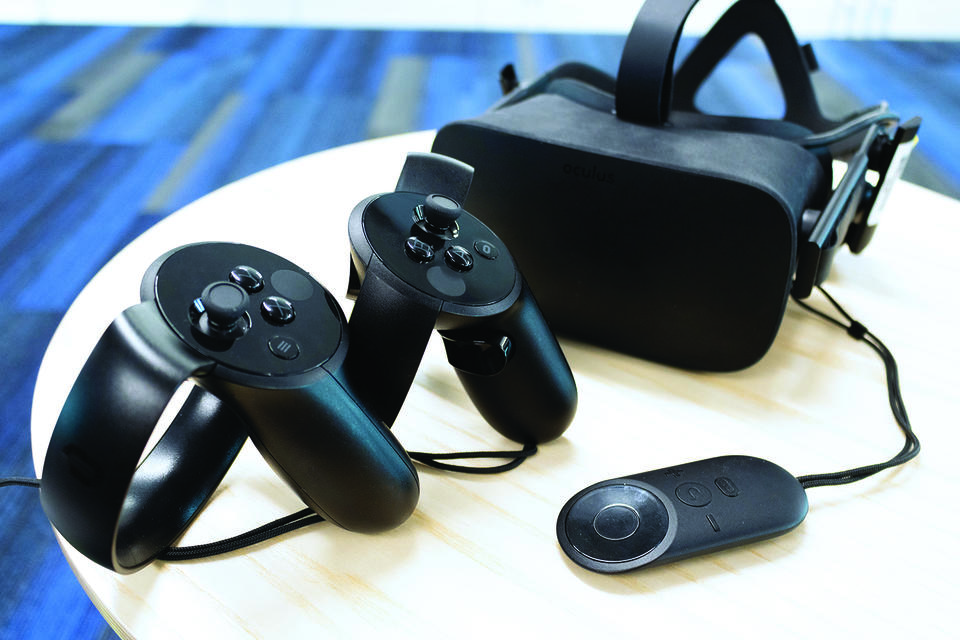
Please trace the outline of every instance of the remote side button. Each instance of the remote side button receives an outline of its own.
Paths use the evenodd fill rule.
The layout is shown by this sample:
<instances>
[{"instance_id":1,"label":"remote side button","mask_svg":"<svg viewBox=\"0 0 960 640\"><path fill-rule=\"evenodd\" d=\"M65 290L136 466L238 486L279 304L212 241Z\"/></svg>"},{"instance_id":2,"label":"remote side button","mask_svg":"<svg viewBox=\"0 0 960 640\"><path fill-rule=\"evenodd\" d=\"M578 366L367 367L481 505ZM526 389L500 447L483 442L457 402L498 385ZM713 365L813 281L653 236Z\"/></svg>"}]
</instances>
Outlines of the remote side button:
<instances>
[{"instance_id":1,"label":"remote side button","mask_svg":"<svg viewBox=\"0 0 960 640\"><path fill-rule=\"evenodd\" d=\"M287 324L293 321L295 317L295 312L293 304L288 300L282 297L276 296L269 296L261 302L261 312L265 319L274 324Z\"/></svg>"},{"instance_id":2,"label":"remote side button","mask_svg":"<svg viewBox=\"0 0 960 640\"><path fill-rule=\"evenodd\" d=\"M712 494L706 487L701 484L693 482L686 482L678 486L675 493L678 499L685 504L692 507L702 507L708 505L712 500Z\"/></svg>"},{"instance_id":3,"label":"remote side button","mask_svg":"<svg viewBox=\"0 0 960 640\"><path fill-rule=\"evenodd\" d=\"M410 236L405 243L405 251L407 256L416 262L421 263L427 263L432 261L434 257L434 249L427 243L414 236Z\"/></svg>"},{"instance_id":4,"label":"remote side button","mask_svg":"<svg viewBox=\"0 0 960 640\"><path fill-rule=\"evenodd\" d=\"M444 254L445 261L447 265L456 271L461 272L469 271L473 267L474 261L473 257L467 249L461 246L456 245L447 249Z\"/></svg>"},{"instance_id":5,"label":"remote side button","mask_svg":"<svg viewBox=\"0 0 960 640\"><path fill-rule=\"evenodd\" d=\"M496 245L486 240L477 240L474 244L474 248L478 255L488 260L496 260L499 256L500 252Z\"/></svg>"},{"instance_id":6,"label":"remote side button","mask_svg":"<svg viewBox=\"0 0 960 640\"><path fill-rule=\"evenodd\" d=\"M722 476L715 479L715 484L720 491L727 497L735 497L739 495L739 489L731 479L727 477Z\"/></svg>"},{"instance_id":7,"label":"remote side button","mask_svg":"<svg viewBox=\"0 0 960 640\"><path fill-rule=\"evenodd\" d=\"M300 354L300 347L295 339L285 336L274 336L268 340L267 346L273 355L284 360L292 360L297 358Z\"/></svg>"},{"instance_id":8,"label":"remote side button","mask_svg":"<svg viewBox=\"0 0 960 640\"><path fill-rule=\"evenodd\" d=\"M238 265L231 270L229 274L229 280L238 285L249 293L254 293L259 291L263 288L264 280L263 276L258 270L253 267L245 265Z\"/></svg>"}]
</instances>

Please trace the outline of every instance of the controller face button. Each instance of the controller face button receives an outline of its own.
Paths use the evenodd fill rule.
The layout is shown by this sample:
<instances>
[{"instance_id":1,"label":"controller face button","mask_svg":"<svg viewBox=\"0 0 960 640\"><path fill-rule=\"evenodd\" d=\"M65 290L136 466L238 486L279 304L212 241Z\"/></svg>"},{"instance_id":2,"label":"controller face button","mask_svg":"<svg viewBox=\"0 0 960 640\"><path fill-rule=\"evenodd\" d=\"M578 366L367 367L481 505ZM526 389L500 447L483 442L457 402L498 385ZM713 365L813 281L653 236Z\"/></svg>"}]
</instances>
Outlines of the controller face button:
<instances>
[{"instance_id":1,"label":"controller face button","mask_svg":"<svg viewBox=\"0 0 960 640\"><path fill-rule=\"evenodd\" d=\"M432 261L434 257L434 251L431 245L414 236L410 236L405 243L405 251L407 256L416 262L421 263L427 263Z\"/></svg>"},{"instance_id":2,"label":"controller face button","mask_svg":"<svg viewBox=\"0 0 960 640\"><path fill-rule=\"evenodd\" d=\"M479 255L484 258L490 260L496 260L499 255L499 249L493 244L485 240L477 240L474 244L474 248Z\"/></svg>"},{"instance_id":3,"label":"controller face button","mask_svg":"<svg viewBox=\"0 0 960 640\"><path fill-rule=\"evenodd\" d=\"M313 296L314 291L314 287L308 278L301 274L291 270L283 269L275 272L270 276L270 281L275 290L283 297L296 301L302 301L307 300Z\"/></svg>"},{"instance_id":4,"label":"controller face button","mask_svg":"<svg viewBox=\"0 0 960 640\"><path fill-rule=\"evenodd\" d=\"M735 483L729 477L719 477L715 479L715 484L724 495L731 498L739 495L739 490Z\"/></svg>"},{"instance_id":5,"label":"controller face button","mask_svg":"<svg viewBox=\"0 0 960 640\"><path fill-rule=\"evenodd\" d=\"M473 257L468 250L461 246L454 246L447 249L444 254L445 261L448 266L458 272L465 272L470 270L473 266L474 261Z\"/></svg>"},{"instance_id":6,"label":"controller face button","mask_svg":"<svg viewBox=\"0 0 960 640\"><path fill-rule=\"evenodd\" d=\"M614 541L626 539L635 533L640 524L640 516L634 508L628 505L620 504L613 504L605 507L598 513L594 520L594 529L603 539Z\"/></svg>"},{"instance_id":7,"label":"controller face button","mask_svg":"<svg viewBox=\"0 0 960 640\"><path fill-rule=\"evenodd\" d=\"M282 297L276 296L270 296L263 300L261 304L261 312L265 319L272 323L281 325L289 323L294 320L295 314L293 304L288 300Z\"/></svg>"},{"instance_id":8,"label":"controller face button","mask_svg":"<svg viewBox=\"0 0 960 640\"><path fill-rule=\"evenodd\" d=\"M262 289L264 281L262 274L255 268L245 265L238 265L231 270L229 276L229 280L241 287L249 293L254 293Z\"/></svg>"},{"instance_id":9,"label":"controller face button","mask_svg":"<svg viewBox=\"0 0 960 640\"><path fill-rule=\"evenodd\" d=\"M296 340L292 338L284 336L274 336L268 340L267 346L273 355L284 360L292 360L296 358L300 355L300 347Z\"/></svg>"},{"instance_id":10,"label":"controller face button","mask_svg":"<svg viewBox=\"0 0 960 640\"><path fill-rule=\"evenodd\" d=\"M685 504L692 507L702 507L708 505L712 500L712 494L706 487L701 484L693 482L687 482L679 485L675 492L678 499Z\"/></svg>"}]
</instances>

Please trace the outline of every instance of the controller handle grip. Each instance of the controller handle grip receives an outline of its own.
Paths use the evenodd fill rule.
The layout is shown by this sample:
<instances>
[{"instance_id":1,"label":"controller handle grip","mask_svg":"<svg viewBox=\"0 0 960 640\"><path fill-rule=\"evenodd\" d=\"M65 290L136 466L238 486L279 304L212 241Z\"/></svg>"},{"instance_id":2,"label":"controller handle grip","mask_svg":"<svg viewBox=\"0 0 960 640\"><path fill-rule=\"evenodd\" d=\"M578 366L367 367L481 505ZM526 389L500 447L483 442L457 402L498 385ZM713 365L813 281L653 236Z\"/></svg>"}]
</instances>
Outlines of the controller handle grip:
<instances>
[{"instance_id":1,"label":"controller handle grip","mask_svg":"<svg viewBox=\"0 0 960 640\"><path fill-rule=\"evenodd\" d=\"M560 436L570 424L576 412L578 398L576 386L571 370L554 335L548 326L526 282L522 280L522 289L515 303L501 313L461 328L440 330L448 356L469 396L483 417L499 432L506 437L525 444L547 442ZM511 351L501 369L493 374L474 365L469 358L455 357L454 353L465 345L477 345L486 348L492 343Z\"/></svg>"},{"instance_id":2,"label":"controller handle grip","mask_svg":"<svg viewBox=\"0 0 960 640\"><path fill-rule=\"evenodd\" d=\"M156 446L138 467L142 455L162 413L181 384L195 373L210 368L213 364L182 343L169 329L152 300L126 309L105 331L83 367L66 400L49 443L42 470L40 501L49 520L71 545L102 566L120 573L129 573L149 562L180 535L223 477L247 437L243 422L216 397L196 387ZM164 474L165 483L155 483L156 474Z\"/></svg>"},{"instance_id":3,"label":"controller handle grip","mask_svg":"<svg viewBox=\"0 0 960 640\"><path fill-rule=\"evenodd\" d=\"M348 530L369 533L388 530L400 525L411 515L419 499L419 481L416 470L402 446L388 429L366 413L335 376L326 371L319 380L308 386L296 389L261 389L242 386L219 379L200 379L199 383L218 393L228 394L250 426L250 437L270 465L309 507L326 519Z\"/></svg>"},{"instance_id":4,"label":"controller handle grip","mask_svg":"<svg viewBox=\"0 0 960 640\"><path fill-rule=\"evenodd\" d=\"M350 344L343 367L347 382L356 381L352 388L361 404L378 420L390 427L394 424L417 373L440 312L440 301L417 295L404 295L399 291L411 289L374 258L366 267L349 321ZM361 279L351 260L351 279L359 283Z\"/></svg>"}]
</instances>

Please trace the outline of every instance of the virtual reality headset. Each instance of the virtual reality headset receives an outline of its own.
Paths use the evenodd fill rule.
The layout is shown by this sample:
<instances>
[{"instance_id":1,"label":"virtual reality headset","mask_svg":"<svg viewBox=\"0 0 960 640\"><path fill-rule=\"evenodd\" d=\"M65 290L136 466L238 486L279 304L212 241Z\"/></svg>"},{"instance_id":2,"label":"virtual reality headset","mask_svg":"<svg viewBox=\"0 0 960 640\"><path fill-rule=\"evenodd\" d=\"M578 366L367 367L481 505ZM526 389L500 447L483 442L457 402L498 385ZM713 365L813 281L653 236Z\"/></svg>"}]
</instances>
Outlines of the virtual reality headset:
<instances>
[{"instance_id":1,"label":"virtual reality headset","mask_svg":"<svg viewBox=\"0 0 960 640\"><path fill-rule=\"evenodd\" d=\"M915 145L919 117L904 123L883 104L835 121L822 115L810 77L817 68L812 48L799 45L787 19L774 0L739 0L721 17L674 73L674 60L683 24L697 0L646 0L626 41L616 78L581 63L565 63L523 86L509 64L500 74L505 96L482 115L441 127L431 150L463 161L475 168L473 185L464 206L491 227L510 246L553 330L561 335L671 365L704 370L736 370L753 364L767 352L780 326L789 296L805 297L826 278L837 250L846 243L854 254L864 250L875 230L876 215ZM757 34L770 55L787 107L781 120L710 115L698 110L693 98L714 69L744 35ZM833 178L836 160L847 163L841 179Z\"/></svg>"}]
</instances>

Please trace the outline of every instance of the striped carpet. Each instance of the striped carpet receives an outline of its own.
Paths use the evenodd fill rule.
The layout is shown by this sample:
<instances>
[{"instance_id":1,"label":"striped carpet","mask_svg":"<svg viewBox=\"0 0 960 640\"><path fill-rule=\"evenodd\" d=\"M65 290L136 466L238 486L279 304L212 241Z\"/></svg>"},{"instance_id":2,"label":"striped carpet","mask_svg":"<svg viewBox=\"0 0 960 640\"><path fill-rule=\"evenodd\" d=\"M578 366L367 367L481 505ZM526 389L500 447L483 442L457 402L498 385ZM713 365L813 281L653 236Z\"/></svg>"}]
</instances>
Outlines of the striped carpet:
<instances>
[{"instance_id":1,"label":"striped carpet","mask_svg":"<svg viewBox=\"0 0 960 640\"><path fill-rule=\"evenodd\" d=\"M564 60L581 60L615 73L623 37L575 35L234 28L160 28L0 26L0 318L4 375L0 377L0 475L31 475L29 412L34 381L43 351L61 316L82 287L113 254L155 222L205 193L260 169L304 154L371 137L440 126L447 121L479 113L498 97L497 71L505 62L513 61L526 80ZM908 179L960 198L960 157L952 150L960 120L960 43L826 41L814 43L824 74L817 88L835 113L885 99L902 115L924 115L921 144L907 172ZM0 638L82 639L115 637L82 591L59 552L32 489L0 489ZM765 53L749 43L739 48L703 91L704 104L715 112L776 115L783 103L763 65Z\"/></svg>"}]
</instances>

